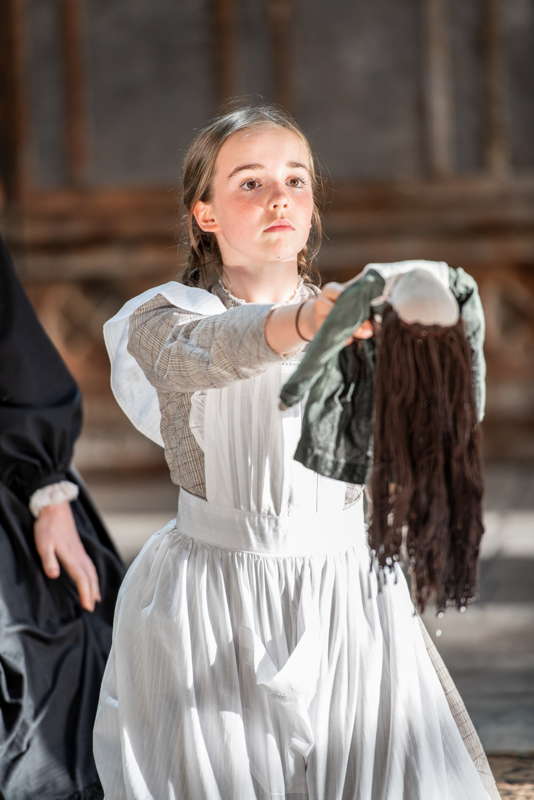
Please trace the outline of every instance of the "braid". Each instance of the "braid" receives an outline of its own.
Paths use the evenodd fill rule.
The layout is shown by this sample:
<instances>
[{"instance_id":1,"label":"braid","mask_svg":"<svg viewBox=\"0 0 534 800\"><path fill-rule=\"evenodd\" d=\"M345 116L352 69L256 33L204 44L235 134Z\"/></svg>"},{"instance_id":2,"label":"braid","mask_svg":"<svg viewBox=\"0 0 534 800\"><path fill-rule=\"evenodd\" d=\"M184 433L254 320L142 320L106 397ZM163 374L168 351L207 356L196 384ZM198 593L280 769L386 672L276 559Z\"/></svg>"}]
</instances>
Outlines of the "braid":
<instances>
[{"instance_id":1,"label":"braid","mask_svg":"<svg viewBox=\"0 0 534 800\"><path fill-rule=\"evenodd\" d=\"M221 271L221 259L219 249L215 237L210 233L203 232L198 226L193 217L191 228L190 239L191 243L185 268L180 279L186 285L207 287L214 272L219 275Z\"/></svg>"}]
</instances>

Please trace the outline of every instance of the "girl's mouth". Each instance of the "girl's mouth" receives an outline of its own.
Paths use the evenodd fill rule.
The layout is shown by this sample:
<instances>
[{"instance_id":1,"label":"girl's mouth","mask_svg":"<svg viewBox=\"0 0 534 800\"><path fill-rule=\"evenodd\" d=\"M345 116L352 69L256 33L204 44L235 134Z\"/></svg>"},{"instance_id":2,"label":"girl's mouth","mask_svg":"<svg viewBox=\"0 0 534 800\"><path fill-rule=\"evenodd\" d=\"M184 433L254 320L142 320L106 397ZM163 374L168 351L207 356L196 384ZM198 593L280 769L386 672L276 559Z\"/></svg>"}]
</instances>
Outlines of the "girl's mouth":
<instances>
[{"instance_id":1,"label":"girl's mouth","mask_svg":"<svg viewBox=\"0 0 534 800\"><path fill-rule=\"evenodd\" d=\"M272 232L280 230L294 230L293 226L289 220L285 218L279 218L276 222L272 224L267 228L266 227L265 232Z\"/></svg>"},{"instance_id":2,"label":"girl's mouth","mask_svg":"<svg viewBox=\"0 0 534 800\"><path fill-rule=\"evenodd\" d=\"M289 231L294 230L292 226L288 225L275 225L266 229L265 232L272 232L276 231L285 230Z\"/></svg>"}]
</instances>

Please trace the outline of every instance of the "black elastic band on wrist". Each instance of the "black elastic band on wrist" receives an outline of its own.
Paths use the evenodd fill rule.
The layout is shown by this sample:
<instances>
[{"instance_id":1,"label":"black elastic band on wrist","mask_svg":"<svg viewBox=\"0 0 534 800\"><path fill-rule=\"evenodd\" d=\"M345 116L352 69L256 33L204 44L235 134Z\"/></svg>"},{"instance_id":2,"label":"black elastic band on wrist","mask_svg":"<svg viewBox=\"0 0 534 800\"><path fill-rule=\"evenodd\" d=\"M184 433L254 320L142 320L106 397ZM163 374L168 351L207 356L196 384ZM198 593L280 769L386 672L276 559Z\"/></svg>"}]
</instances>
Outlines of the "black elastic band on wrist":
<instances>
[{"instance_id":1,"label":"black elastic band on wrist","mask_svg":"<svg viewBox=\"0 0 534 800\"><path fill-rule=\"evenodd\" d=\"M299 329L298 323L299 321L299 316L303 307L309 298L305 299L299 306L296 313L295 322L296 331L300 338L307 342L311 342L313 340L307 338L303 336Z\"/></svg>"}]
</instances>

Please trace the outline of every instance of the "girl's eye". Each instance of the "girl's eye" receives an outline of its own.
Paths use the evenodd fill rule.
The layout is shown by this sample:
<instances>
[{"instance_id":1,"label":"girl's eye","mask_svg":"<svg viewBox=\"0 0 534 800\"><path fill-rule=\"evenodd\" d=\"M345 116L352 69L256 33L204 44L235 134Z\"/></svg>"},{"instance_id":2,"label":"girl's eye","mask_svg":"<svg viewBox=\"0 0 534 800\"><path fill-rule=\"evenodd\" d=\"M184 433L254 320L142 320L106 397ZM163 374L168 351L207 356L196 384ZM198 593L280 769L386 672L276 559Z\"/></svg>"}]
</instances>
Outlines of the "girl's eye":
<instances>
[{"instance_id":1,"label":"girl's eye","mask_svg":"<svg viewBox=\"0 0 534 800\"><path fill-rule=\"evenodd\" d=\"M246 191L251 191L262 185L255 179L249 179L240 184L240 187ZM287 183L288 183L295 188L300 188L306 185L306 181L299 176L295 176L287 179Z\"/></svg>"},{"instance_id":2,"label":"girl's eye","mask_svg":"<svg viewBox=\"0 0 534 800\"><path fill-rule=\"evenodd\" d=\"M258 182L254 179L249 179L246 181L239 185L247 191L250 191L256 187L254 186L250 186L250 184L257 184Z\"/></svg>"}]
</instances>

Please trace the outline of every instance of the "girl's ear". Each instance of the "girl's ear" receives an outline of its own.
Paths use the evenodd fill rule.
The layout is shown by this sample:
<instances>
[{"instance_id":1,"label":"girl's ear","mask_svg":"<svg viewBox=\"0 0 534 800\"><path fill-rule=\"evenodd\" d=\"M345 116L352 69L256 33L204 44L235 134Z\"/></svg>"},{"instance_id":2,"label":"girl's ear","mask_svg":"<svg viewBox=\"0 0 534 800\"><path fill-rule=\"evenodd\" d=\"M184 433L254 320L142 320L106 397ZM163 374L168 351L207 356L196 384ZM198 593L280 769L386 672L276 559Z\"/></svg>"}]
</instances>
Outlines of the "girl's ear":
<instances>
[{"instance_id":1,"label":"girl's ear","mask_svg":"<svg viewBox=\"0 0 534 800\"><path fill-rule=\"evenodd\" d=\"M204 232L213 232L218 230L218 225L213 214L213 210L211 204L200 200L198 200L193 209L193 214L198 225Z\"/></svg>"}]
</instances>

